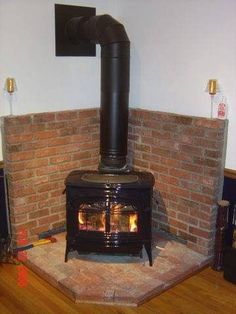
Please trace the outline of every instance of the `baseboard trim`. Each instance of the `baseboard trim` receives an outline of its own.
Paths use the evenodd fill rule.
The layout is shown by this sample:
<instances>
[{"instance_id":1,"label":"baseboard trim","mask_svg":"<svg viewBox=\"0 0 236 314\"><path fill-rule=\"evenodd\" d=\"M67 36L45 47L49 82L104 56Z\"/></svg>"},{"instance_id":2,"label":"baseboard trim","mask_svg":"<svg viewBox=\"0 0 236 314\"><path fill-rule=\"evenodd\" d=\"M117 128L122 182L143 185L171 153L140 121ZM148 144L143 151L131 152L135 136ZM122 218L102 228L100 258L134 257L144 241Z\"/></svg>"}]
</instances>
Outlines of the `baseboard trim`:
<instances>
[{"instance_id":1,"label":"baseboard trim","mask_svg":"<svg viewBox=\"0 0 236 314\"><path fill-rule=\"evenodd\" d=\"M228 178L235 179L236 179L236 170L225 168L224 171L224 176Z\"/></svg>"}]
</instances>

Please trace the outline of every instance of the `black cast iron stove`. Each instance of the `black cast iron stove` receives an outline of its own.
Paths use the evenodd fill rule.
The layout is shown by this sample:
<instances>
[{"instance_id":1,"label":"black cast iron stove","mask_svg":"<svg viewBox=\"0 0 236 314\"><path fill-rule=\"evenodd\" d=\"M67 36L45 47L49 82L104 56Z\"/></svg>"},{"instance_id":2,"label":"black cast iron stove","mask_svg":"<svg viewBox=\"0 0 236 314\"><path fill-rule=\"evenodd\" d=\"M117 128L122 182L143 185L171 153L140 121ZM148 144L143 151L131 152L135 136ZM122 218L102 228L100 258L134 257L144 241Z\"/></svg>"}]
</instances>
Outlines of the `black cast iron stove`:
<instances>
[{"instance_id":1,"label":"black cast iron stove","mask_svg":"<svg viewBox=\"0 0 236 314\"><path fill-rule=\"evenodd\" d=\"M67 211L66 219L67 223L67 238L65 260L67 261L69 251L75 250L79 253L88 253L93 252L100 253L141 255L142 247L145 247L149 260L150 265L152 265L151 237L151 214L152 192L155 179L151 173L133 171L128 165L126 159L127 152L128 120L129 79L130 47L130 42L123 26L109 15L73 18L66 24L66 30L69 38L75 43L82 39L101 44L101 99L100 122L100 150L101 160L97 171L74 171L67 176L65 183L66 187Z\"/></svg>"},{"instance_id":2,"label":"black cast iron stove","mask_svg":"<svg viewBox=\"0 0 236 314\"><path fill-rule=\"evenodd\" d=\"M68 252L72 250L76 250L80 253L96 252L101 253L126 254L141 255L143 244L149 258L150 265L152 265L151 242L151 203L152 195L153 177L150 173L144 172L132 172L128 174L103 174L92 171L74 171L66 178L67 208L67 242L65 260L67 261Z\"/></svg>"}]
</instances>

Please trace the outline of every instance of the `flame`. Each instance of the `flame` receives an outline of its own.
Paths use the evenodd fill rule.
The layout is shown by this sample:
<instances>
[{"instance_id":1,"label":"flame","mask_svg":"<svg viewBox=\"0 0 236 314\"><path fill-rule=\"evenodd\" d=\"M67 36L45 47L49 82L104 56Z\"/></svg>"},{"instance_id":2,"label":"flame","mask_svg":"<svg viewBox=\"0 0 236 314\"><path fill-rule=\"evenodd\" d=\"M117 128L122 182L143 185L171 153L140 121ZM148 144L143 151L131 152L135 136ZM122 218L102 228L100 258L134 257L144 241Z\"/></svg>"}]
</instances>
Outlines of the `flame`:
<instances>
[{"instance_id":1,"label":"flame","mask_svg":"<svg viewBox=\"0 0 236 314\"><path fill-rule=\"evenodd\" d=\"M131 214L129 217L130 232L137 232L137 214Z\"/></svg>"},{"instance_id":2,"label":"flame","mask_svg":"<svg viewBox=\"0 0 236 314\"><path fill-rule=\"evenodd\" d=\"M85 223L84 219L83 214L82 212L79 212L78 219L79 219L79 223L80 225L84 225Z\"/></svg>"}]
</instances>

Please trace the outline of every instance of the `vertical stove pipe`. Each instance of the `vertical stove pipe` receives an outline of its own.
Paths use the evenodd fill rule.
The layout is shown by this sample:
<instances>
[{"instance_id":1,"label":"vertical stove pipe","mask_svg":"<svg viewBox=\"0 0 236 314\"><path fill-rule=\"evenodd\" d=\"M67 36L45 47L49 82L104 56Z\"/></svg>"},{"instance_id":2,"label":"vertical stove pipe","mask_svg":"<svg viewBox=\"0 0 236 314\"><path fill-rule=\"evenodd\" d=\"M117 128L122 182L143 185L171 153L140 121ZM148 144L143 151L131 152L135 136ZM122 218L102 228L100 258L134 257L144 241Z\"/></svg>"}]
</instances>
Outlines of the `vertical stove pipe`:
<instances>
[{"instance_id":1,"label":"vertical stove pipe","mask_svg":"<svg viewBox=\"0 0 236 314\"><path fill-rule=\"evenodd\" d=\"M116 173L129 171L126 160L127 150L128 122L129 83L130 61L130 42L124 28L125 27L109 15L103 15L99 16L73 18L66 24L66 31L69 38L76 43L81 40L88 40L101 45L101 98L100 121L100 150L101 158L99 170L106 173Z\"/></svg>"}]
</instances>

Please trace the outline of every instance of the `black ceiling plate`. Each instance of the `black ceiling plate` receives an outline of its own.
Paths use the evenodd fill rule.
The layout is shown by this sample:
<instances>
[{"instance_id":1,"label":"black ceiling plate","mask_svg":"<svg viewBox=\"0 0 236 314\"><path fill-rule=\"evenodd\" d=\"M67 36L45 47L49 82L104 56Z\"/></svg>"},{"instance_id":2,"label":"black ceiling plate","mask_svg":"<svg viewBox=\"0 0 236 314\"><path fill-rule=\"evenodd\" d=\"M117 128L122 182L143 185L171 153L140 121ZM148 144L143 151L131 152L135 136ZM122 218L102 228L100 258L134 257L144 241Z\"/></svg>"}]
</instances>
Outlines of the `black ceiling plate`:
<instances>
[{"instance_id":1,"label":"black ceiling plate","mask_svg":"<svg viewBox=\"0 0 236 314\"><path fill-rule=\"evenodd\" d=\"M96 8L76 6L67 5L55 4L55 24L56 46L56 56L96 56L96 45L92 43L88 42L82 42L78 44L73 44L68 38L65 33L65 25L71 18L83 16L96 16Z\"/></svg>"}]
</instances>

